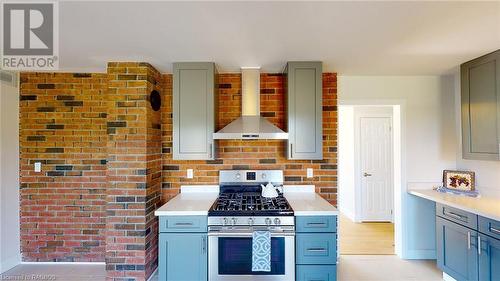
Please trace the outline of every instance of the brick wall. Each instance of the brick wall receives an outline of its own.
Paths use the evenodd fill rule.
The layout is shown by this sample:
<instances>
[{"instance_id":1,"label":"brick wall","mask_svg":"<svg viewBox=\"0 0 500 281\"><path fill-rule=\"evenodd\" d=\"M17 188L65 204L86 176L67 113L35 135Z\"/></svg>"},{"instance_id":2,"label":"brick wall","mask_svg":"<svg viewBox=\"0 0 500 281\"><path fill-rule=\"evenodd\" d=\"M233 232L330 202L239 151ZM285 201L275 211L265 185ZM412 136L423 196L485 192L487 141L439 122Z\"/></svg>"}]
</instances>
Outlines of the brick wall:
<instances>
[{"instance_id":1,"label":"brick wall","mask_svg":"<svg viewBox=\"0 0 500 281\"><path fill-rule=\"evenodd\" d=\"M108 63L108 70L109 88L108 95L109 103L107 124L108 128L108 163L106 255L107 280L146 280L157 267L157 252L158 221L153 212L159 207L161 170L161 135L160 112L153 111L148 100L151 92L155 87L161 75L148 63Z\"/></svg>"},{"instance_id":2,"label":"brick wall","mask_svg":"<svg viewBox=\"0 0 500 281\"><path fill-rule=\"evenodd\" d=\"M277 169L284 170L285 184L314 184L318 193L336 206L337 178L337 100L336 73L323 73L323 160L287 160L285 151L286 147L286 141L280 140L217 140L217 150L218 156L216 160L206 161L182 161L172 160L172 75L168 74L162 75L163 102L162 107L163 149L163 170L162 199L164 203L177 194L181 185L198 184L216 184L218 180L218 171L224 169ZM285 94L283 84L284 77L280 74L261 74L261 115L279 127L286 130L286 112ZM241 74L220 74L218 78L218 116L216 126L217 130L222 128L241 115ZM306 178L306 168L313 168L315 176L310 179ZM194 169L194 179L186 179L186 172L189 168Z\"/></svg>"},{"instance_id":3,"label":"brick wall","mask_svg":"<svg viewBox=\"0 0 500 281\"><path fill-rule=\"evenodd\" d=\"M104 261L105 196L106 176L106 126L107 104L106 98L107 78L106 74L21 73L20 117L20 143L21 249L24 261ZM37 161L42 163L42 172L34 173L34 165Z\"/></svg>"},{"instance_id":4,"label":"brick wall","mask_svg":"<svg viewBox=\"0 0 500 281\"><path fill-rule=\"evenodd\" d=\"M323 73L323 130L324 160L288 161L285 156L285 140L218 140L218 159L209 161L172 161L172 74L160 74L148 63L109 63L107 74L51 73L22 73L20 111L21 239L23 261L106 261L108 280L145 280L157 266L157 249L158 224L153 212L159 205L177 194L182 184L213 184L218 182L218 171L222 169L284 169L286 184L315 184L321 196L336 205L337 161L337 102L336 73ZM261 114L282 129L286 129L285 98L282 74L261 74ZM218 80L218 112L216 128L220 129L241 115L241 74L220 74ZM160 112L154 112L148 102L148 97L153 88L161 92L162 107ZM305 177L305 168L315 169L315 177L309 180ZM43 170L40 174L33 171L35 161L43 163ZM188 168L194 169L194 179L186 179L185 174Z\"/></svg>"}]
</instances>

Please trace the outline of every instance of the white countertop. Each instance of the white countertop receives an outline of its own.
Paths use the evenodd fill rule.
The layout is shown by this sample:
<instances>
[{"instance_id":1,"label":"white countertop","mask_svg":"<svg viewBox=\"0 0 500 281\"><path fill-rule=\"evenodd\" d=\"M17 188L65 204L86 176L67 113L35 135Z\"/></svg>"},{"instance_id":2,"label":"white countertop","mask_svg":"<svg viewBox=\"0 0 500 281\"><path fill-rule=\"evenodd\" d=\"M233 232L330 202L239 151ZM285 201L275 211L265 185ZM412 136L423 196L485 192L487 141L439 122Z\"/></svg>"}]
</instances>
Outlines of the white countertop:
<instances>
[{"instance_id":1,"label":"white countertop","mask_svg":"<svg viewBox=\"0 0 500 281\"><path fill-rule=\"evenodd\" d=\"M294 211L294 216L313 216L334 215L338 215L338 210L332 205L327 201L316 193L315 192L315 185L291 186L284 185L284 195Z\"/></svg>"},{"instance_id":2,"label":"white countertop","mask_svg":"<svg viewBox=\"0 0 500 281\"><path fill-rule=\"evenodd\" d=\"M500 221L500 198L481 196L476 198L472 197L457 195L446 193L438 192L434 190L427 190L413 189L408 191L410 194L429 200L456 208L465 211L495 220Z\"/></svg>"},{"instance_id":3,"label":"white countertop","mask_svg":"<svg viewBox=\"0 0 500 281\"><path fill-rule=\"evenodd\" d=\"M218 186L205 186L181 186L181 193L155 211L155 216L165 216L170 215L174 216L189 215L207 215L209 209L218 196L219 190ZM303 216L338 215L338 210L319 195L315 193L315 189L314 185L302 185L290 186L284 185L284 195L294 211L295 216Z\"/></svg>"},{"instance_id":4,"label":"white countertop","mask_svg":"<svg viewBox=\"0 0 500 281\"><path fill-rule=\"evenodd\" d=\"M219 186L210 186L204 185L202 186L181 186L181 193L176 196L154 212L156 216L171 216L208 215L208 211L218 196L219 192Z\"/></svg>"}]
</instances>

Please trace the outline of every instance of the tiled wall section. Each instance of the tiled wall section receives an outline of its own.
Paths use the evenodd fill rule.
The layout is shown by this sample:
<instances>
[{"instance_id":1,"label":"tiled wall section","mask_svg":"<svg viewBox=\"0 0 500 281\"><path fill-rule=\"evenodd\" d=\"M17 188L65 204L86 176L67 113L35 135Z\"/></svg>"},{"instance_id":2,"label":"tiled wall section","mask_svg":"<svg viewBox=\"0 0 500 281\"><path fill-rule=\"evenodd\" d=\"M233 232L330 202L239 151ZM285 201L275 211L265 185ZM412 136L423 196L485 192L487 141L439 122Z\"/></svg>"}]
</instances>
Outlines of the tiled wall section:
<instances>
[{"instance_id":1,"label":"tiled wall section","mask_svg":"<svg viewBox=\"0 0 500 281\"><path fill-rule=\"evenodd\" d=\"M107 105L106 97L107 83L107 76L103 74L26 73L21 73L20 122L21 244L21 249L24 261L104 261L105 202L106 172L106 127ZM34 173L35 161L42 162L42 172Z\"/></svg>"},{"instance_id":2,"label":"tiled wall section","mask_svg":"<svg viewBox=\"0 0 500 281\"><path fill-rule=\"evenodd\" d=\"M150 92L156 87L156 82L160 77L159 73L148 63L120 63L108 63L109 90L108 95L109 100L108 119L108 163L106 257L107 280L134 280L141 281L146 280L156 268L157 262L157 240L158 234L157 219L154 215L154 210L159 207L160 195L161 161L161 135L160 112L153 111L148 100Z\"/></svg>"},{"instance_id":3,"label":"tiled wall section","mask_svg":"<svg viewBox=\"0 0 500 281\"><path fill-rule=\"evenodd\" d=\"M284 170L286 184L314 184L319 194L336 206L337 180L337 84L336 73L323 73L323 160L287 160L285 155L286 141L278 140L218 140L217 152L218 156L216 160L208 161L180 161L172 160L172 76L168 74L164 75L162 81L163 106L162 110L163 134L163 184L162 188L163 202L167 201L178 193L181 185L198 184L214 184L218 182L218 171L222 169L279 169ZM279 127L286 130L286 103L283 82L284 77L280 74L261 74L261 114ZM218 80L218 108L217 129L221 128L241 115L241 74L220 74ZM194 179L186 179L186 170L190 168L194 169ZM306 178L306 168L314 168L314 178Z\"/></svg>"}]
</instances>

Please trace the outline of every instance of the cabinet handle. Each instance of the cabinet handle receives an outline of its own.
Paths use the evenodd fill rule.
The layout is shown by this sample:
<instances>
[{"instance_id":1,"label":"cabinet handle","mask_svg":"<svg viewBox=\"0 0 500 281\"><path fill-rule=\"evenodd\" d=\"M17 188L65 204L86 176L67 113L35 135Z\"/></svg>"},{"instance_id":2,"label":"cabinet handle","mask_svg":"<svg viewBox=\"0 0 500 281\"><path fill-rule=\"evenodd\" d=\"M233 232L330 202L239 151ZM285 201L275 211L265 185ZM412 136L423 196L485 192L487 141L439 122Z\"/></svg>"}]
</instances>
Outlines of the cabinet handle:
<instances>
[{"instance_id":1,"label":"cabinet handle","mask_svg":"<svg viewBox=\"0 0 500 281\"><path fill-rule=\"evenodd\" d=\"M290 143L290 157L293 157L293 145L294 144Z\"/></svg>"},{"instance_id":2,"label":"cabinet handle","mask_svg":"<svg viewBox=\"0 0 500 281\"><path fill-rule=\"evenodd\" d=\"M324 248L308 248L307 251L310 252L326 252L326 249Z\"/></svg>"},{"instance_id":3,"label":"cabinet handle","mask_svg":"<svg viewBox=\"0 0 500 281\"><path fill-rule=\"evenodd\" d=\"M312 223L307 223L308 226L315 226L313 227L322 226L326 226L326 223L318 223L310 222Z\"/></svg>"},{"instance_id":4,"label":"cabinet handle","mask_svg":"<svg viewBox=\"0 0 500 281\"><path fill-rule=\"evenodd\" d=\"M209 157L210 159L213 158L213 145L211 142L209 145Z\"/></svg>"},{"instance_id":5,"label":"cabinet handle","mask_svg":"<svg viewBox=\"0 0 500 281\"><path fill-rule=\"evenodd\" d=\"M471 233L469 232L467 232L467 245L469 251L471 248Z\"/></svg>"},{"instance_id":6,"label":"cabinet handle","mask_svg":"<svg viewBox=\"0 0 500 281\"><path fill-rule=\"evenodd\" d=\"M453 212L448 211L447 213L447 211L443 211L444 215L446 215L454 218L457 219L464 221L467 221L467 217L462 215L457 214Z\"/></svg>"},{"instance_id":7,"label":"cabinet handle","mask_svg":"<svg viewBox=\"0 0 500 281\"><path fill-rule=\"evenodd\" d=\"M500 234L500 230L490 226L490 232L493 232L497 234Z\"/></svg>"},{"instance_id":8,"label":"cabinet handle","mask_svg":"<svg viewBox=\"0 0 500 281\"><path fill-rule=\"evenodd\" d=\"M185 222L187 223L179 222L174 224L177 226L192 226L193 224L194 223Z\"/></svg>"},{"instance_id":9,"label":"cabinet handle","mask_svg":"<svg viewBox=\"0 0 500 281\"><path fill-rule=\"evenodd\" d=\"M206 252L206 238L204 235L202 238L202 253L205 254Z\"/></svg>"},{"instance_id":10,"label":"cabinet handle","mask_svg":"<svg viewBox=\"0 0 500 281\"><path fill-rule=\"evenodd\" d=\"M481 255L481 238L478 234L478 255Z\"/></svg>"}]
</instances>

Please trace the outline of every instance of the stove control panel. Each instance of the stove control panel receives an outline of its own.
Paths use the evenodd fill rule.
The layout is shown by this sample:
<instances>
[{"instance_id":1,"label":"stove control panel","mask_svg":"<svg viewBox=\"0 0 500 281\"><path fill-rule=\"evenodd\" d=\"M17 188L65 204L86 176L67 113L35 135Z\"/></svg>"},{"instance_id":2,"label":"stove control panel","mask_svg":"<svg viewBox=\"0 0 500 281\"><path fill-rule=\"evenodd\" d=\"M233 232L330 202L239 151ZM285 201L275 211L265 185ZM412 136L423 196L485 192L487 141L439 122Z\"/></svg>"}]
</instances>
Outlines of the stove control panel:
<instances>
[{"instance_id":1,"label":"stove control panel","mask_svg":"<svg viewBox=\"0 0 500 281\"><path fill-rule=\"evenodd\" d=\"M223 217L213 216L208 218L208 225L219 226L270 226L294 225L294 216L276 217L262 217L258 216L252 217Z\"/></svg>"},{"instance_id":2,"label":"stove control panel","mask_svg":"<svg viewBox=\"0 0 500 281\"><path fill-rule=\"evenodd\" d=\"M283 171L279 170L222 170L219 174L219 184L223 185L229 183L264 183L271 182L274 184L283 184Z\"/></svg>"}]
</instances>

